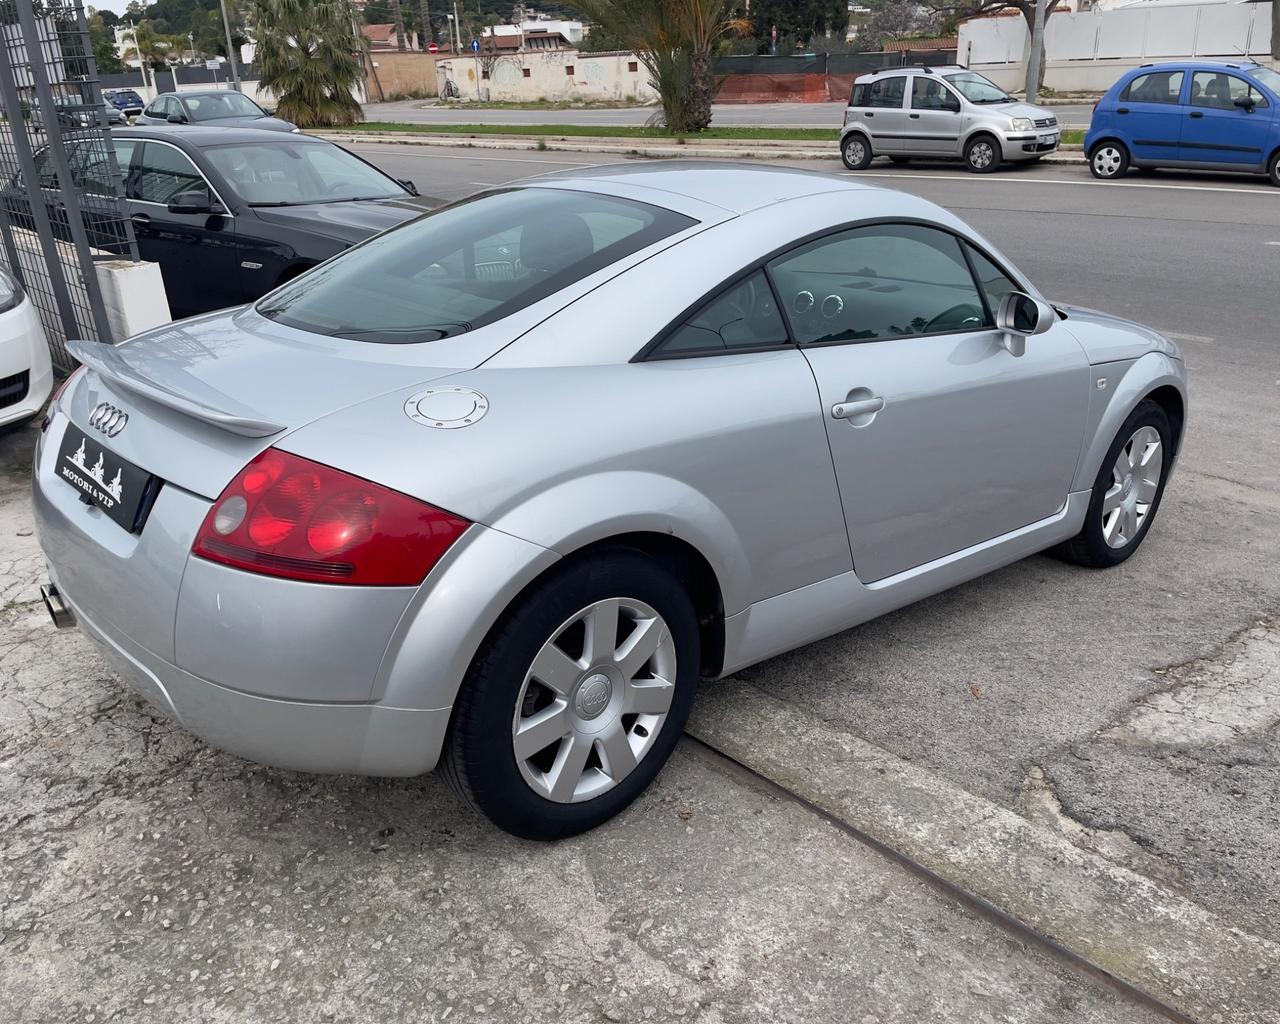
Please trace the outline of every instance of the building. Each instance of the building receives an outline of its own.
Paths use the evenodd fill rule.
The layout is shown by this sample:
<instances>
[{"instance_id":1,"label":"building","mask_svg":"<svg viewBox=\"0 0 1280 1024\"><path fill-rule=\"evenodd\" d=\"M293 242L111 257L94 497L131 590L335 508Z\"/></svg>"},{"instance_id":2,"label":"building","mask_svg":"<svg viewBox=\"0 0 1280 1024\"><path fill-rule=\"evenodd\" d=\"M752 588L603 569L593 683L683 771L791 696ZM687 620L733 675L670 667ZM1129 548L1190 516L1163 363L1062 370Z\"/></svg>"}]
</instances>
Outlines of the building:
<instances>
[{"instance_id":1,"label":"building","mask_svg":"<svg viewBox=\"0 0 1280 1024\"><path fill-rule=\"evenodd\" d=\"M583 37L583 24L578 21L551 19L538 15L532 15L510 25L498 25L484 30L481 39L482 46L485 50L509 53L521 52L576 49Z\"/></svg>"},{"instance_id":2,"label":"building","mask_svg":"<svg viewBox=\"0 0 1280 1024\"><path fill-rule=\"evenodd\" d=\"M394 23L386 24L369 24L361 27L361 33L367 42L371 53L395 51L399 50ZM405 34L406 46L408 50L418 50L417 33L406 29Z\"/></svg>"}]
</instances>

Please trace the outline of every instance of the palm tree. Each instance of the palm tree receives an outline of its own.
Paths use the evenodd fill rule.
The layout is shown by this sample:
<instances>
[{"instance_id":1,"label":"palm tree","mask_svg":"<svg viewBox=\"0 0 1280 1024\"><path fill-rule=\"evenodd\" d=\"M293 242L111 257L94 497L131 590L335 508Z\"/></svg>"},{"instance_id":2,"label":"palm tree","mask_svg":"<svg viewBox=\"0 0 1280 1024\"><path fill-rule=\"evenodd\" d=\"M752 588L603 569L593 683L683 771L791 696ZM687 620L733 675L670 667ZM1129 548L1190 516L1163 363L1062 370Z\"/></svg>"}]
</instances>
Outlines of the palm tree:
<instances>
[{"instance_id":1,"label":"palm tree","mask_svg":"<svg viewBox=\"0 0 1280 1024\"><path fill-rule=\"evenodd\" d=\"M434 35L431 24L428 0L421 0L420 5L420 11L422 26L422 35L419 40L420 48L426 50L428 44L434 41Z\"/></svg>"},{"instance_id":2,"label":"palm tree","mask_svg":"<svg viewBox=\"0 0 1280 1024\"><path fill-rule=\"evenodd\" d=\"M568 0L571 5L626 44L646 66L662 104L667 127L674 132L702 131L710 124L715 85L712 63L713 52L723 38L749 30L749 21L736 16L734 0Z\"/></svg>"},{"instance_id":3,"label":"palm tree","mask_svg":"<svg viewBox=\"0 0 1280 1024\"><path fill-rule=\"evenodd\" d=\"M390 7L393 19L398 51L405 52L407 48L404 20L401 4L401 0L389 0Z\"/></svg>"},{"instance_id":4,"label":"palm tree","mask_svg":"<svg viewBox=\"0 0 1280 1024\"><path fill-rule=\"evenodd\" d=\"M347 0L254 0L257 49L255 62L260 67L261 85L277 96L277 114L303 127L351 125L362 120L361 108L351 92L361 80L360 43L355 36Z\"/></svg>"}]
</instances>

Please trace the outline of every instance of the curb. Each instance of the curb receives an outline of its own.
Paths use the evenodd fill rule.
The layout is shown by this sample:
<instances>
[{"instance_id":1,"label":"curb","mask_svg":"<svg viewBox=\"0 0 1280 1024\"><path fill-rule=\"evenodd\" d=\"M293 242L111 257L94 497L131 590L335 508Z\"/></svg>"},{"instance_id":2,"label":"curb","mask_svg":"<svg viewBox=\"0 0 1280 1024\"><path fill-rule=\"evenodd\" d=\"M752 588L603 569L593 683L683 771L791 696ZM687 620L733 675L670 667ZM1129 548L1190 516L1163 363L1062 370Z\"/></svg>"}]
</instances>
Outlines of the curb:
<instances>
[{"instance_id":1,"label":"curb","mask_svg":"<svg viewBox=\"0 0 1280 1024\"><path fill-rule=\"evenodd\" d=\"M996 803L983 799L750 685L732 680L701 688L687 731L701 742L801 799L871 845L887 850L946 886L1171 1013L1199 1022L1276 1022L1280 996L1280 945L1236 927L1229 920L1135 872L1102 857Z\"/></svg>"},{"instance_id":2,"label":"curb","mask_svg":"<svg viewBox=\"0 0 1280 1024\"><path fill-rule=\"evenodd\" d=\"M754 159L805 160L840 159L835 142L799 143L782 140L755 140L739 143L728 140L692 140L679 144L611 136L577 136L477 135L363 131L354 133L331 130L308 133L347 145L373 142L409 146L503 150L575 152L661 159L689 157L740 160ZM1079 145L1065 145L1054 153L1041 158L1044 163L1083 164L1084 158Z\"/></svg>"}]
</instances>

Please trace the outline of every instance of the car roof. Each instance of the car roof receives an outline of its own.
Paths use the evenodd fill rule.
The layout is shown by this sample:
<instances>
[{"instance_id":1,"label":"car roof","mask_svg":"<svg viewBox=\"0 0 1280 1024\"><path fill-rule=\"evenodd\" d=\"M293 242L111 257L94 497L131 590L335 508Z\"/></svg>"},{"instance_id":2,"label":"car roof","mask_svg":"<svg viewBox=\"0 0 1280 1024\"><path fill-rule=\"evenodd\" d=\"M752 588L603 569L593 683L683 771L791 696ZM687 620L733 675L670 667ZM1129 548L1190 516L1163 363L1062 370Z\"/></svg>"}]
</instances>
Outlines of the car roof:
<instances>
[{"instance_id":1,"label":"car roof","mask_svg":"<svg viewBox=\"0 0 1280 1024\"><path fill-rule=\"evenodd\" d=\"M184 88L181 91L167 94L181 99L191 97L222 96L230 94L245 95L242 93L238 93L234 90L222 89L188 90Z\"/></svg>"},{"instance_id":2,"label":"car roof","mask_svg":"<svg viewBox=\"0 0 1280 1024\"><path fill-rule=\"evenodd\" d=\"M142 138L166 141L177 141L198 149L221 145L230 145L250 143L283 142L325 145L332 145L326 140L299 133L292 133L285 137L285 133L266 131L260 128L246 128L215 126L181 125L137 127L111 129L112 137L129 138Z\"/></svg>"},{"instance_id":3,"label":"car roof","mask_svg":"<svg viewBox=\"0 0 1280 1024\"><path fill-rule=\"evenodd\" d=\"M726 162L671 160L608 165L555 172L520 181L520 185L552 187L572 184L587 191L635 197L637 189L655 193L649 201L655 205L677 207L676 197L740 214L775 203L821 193L879 191L873 185L821 172L766 165L757 166Z\"/></svg>"},{"instance_id":4,"label":"car roof","mask_svg":"<svg viewBox=\"0 0 1280 1024\"><path fill-rule=\"evenodd\" d=\"M860 79L882 75L913 73L938 74L962 72L972 70L959 65L907 65L878 69L863 73L856 77Z\"/></svg>"},{"instance_id":5,"label":"car roof","mask_svg":"<svg viewBox=\"0 0 1280 1024\"><path fill-rule=\"evenodd\" d=\"M1262 67L1255 61L1233 61L1198 59L1187 59L1145 63L1136 68L1134 72L1147 72L1153 69L1167 68L1172 69L1191 67L1191 68L1246 71L1250 71Z\"/></svg>"}]
</instances>

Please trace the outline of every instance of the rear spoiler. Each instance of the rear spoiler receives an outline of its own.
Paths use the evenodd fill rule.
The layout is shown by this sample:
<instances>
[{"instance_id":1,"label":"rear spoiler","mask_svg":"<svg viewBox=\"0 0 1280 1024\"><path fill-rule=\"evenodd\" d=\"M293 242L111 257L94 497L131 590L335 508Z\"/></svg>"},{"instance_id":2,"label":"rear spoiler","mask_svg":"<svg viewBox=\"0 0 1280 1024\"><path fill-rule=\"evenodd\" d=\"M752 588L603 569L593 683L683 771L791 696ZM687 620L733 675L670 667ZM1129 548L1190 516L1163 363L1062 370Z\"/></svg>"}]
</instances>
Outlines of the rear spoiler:
<instances>
[{"instance_id":1,"label":"rear spoiler","mask_svg":"<svg viewBox=\"0 0 1280 1024\"><path fill-rule=\"evenodd\" d=\"M176 391L147 377L125 360L120 350L113 345L83 340L68 340L65 347L71 355L114 385L135 395L200 421L239 435L249 437L268 437L287 430L285 425L266 420L218 392L208 389L203 399Z\"/></svg>"}]
</instances>

